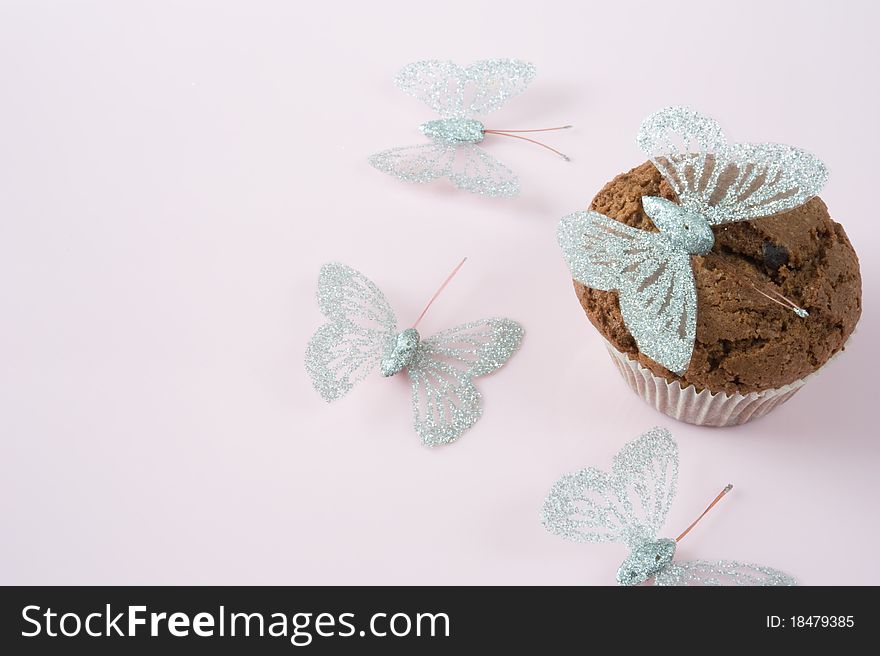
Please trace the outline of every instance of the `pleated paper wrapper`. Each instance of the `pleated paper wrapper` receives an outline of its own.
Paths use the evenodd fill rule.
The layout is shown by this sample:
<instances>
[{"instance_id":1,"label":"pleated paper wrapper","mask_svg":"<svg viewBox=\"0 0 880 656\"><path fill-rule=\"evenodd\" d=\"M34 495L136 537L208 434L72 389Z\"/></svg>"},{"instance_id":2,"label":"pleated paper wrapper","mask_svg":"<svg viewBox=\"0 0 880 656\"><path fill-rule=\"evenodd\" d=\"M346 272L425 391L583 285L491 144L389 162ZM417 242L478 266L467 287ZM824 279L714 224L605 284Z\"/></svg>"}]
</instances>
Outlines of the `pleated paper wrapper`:
<instances>
[{"instance_id":1,"label":"pleated paper wrapper","mask_svg":"<svg viewBox=\"0 0 880 656\"><path fill-rule=\"evenodd\" d=\"M706 389L698 392L693 385L683 388L678 381L669 381L656 375L606 342L607 349L619 371L631 389L655 409L677 420L696 425L720 427L738 425L762 417L791 398L815 373L779 388L764 390L743 395L738 393L730 394L723 392L713 393ZM838 356L842 348L829 362ZM849 346L849 339L844 347Z\"/></svg>"}]
</instances>

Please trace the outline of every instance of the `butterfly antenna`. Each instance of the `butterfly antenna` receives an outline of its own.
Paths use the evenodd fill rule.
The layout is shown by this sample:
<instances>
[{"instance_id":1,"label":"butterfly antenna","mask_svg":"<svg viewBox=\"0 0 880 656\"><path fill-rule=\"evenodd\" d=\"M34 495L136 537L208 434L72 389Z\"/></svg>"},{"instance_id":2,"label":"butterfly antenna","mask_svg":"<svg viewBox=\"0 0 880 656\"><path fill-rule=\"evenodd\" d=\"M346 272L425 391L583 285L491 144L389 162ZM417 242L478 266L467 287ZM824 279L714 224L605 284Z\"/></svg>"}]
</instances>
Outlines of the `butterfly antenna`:
<instances>
[{"instance_id":1,"label":"butterfly antenna","mask_svg":"<svg viewBox=\"0 0 880 656\"><path fill-rule=\"evenodd\" d=\"M799 306L790 299L768 285L760 285L742 275L715 253L710 253L715 256L713 261L721 268L726 271L741 284L751 288L758 293L769 300L793 312L800 318L805 318L809 316L809 312L805 309Z\"/></svg>"},{"instance_id":2,"label":"butterfly antenna","mask_svg":"<svg viewBox=\"0 0 880 656\"><path fill-rule=\"evenodd\" d=\"M566 125L564 126L554 127L550 128L534 129L520 130L498 129L484 130L485 132L498 133L517 133L536 132L553 131L569 129L575 127L572 125Z\"/></svg>"},{"instance_id":3,"label":"butterfly antenna","mask_svg":"<svg viewBox=\"0 0 880 656\"><path fill-rule=\"evenodd\" d=\"M439 296L462 267L468 258L464 257L461 261L451 272L431 298L416 320L412 327L416 328L419 323L425 315L430 307Z\"/></svg>"},{"instance_id":4,"label":"butterfly antenna","mask_svg":"<svg viewBox=\"0 0 880 656\"><path fill-rule=\"evenodd\" d=\"M570 157L546 144L539 141L518 135L503 131L495 130L484 130L484 133L493 134L501 136L505 136L530 142L549 150L558 155L567 161L571 161ZM562 128L550 128L553 129L564 129ZM543 130L534 130L538 132Z\"/></svg>"},{"instance_id":5,"label":"butterfly antenna","mask_svg":"<svg viewBox=\"0 0 880 656\"><path fill-rule=\"evenodd\" d=\"M675 539L676 543L681 541L697 524L726 494L732 490L733 486L732 484L728 484L715 498L707 507L699 517L691 524Z\"/></svg>"},{"instance_id":6,"label":"butterfly antenna","mask_svg":"<svg viewBox=\"0 0 880 656\"><path fill-rule=\"evenodd\" d=\"M783 307L792 311L798 316L802 318L805 318L809 316L808 311L798 306L785 296L772 289L768 289L766 292L753 283L751 285L757 292L771 301L778 304Z\"/></svg>"}]
</instances>

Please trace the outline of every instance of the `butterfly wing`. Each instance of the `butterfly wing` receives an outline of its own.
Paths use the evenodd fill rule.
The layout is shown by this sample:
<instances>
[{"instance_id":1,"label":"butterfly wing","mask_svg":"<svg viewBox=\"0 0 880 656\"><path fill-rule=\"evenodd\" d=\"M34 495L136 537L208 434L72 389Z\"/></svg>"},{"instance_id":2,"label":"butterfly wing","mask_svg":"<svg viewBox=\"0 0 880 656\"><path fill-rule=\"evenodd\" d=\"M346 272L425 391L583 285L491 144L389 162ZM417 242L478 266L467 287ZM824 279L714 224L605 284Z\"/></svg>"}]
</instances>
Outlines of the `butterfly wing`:
<instances>
[{"instance_id":1,"label":"butterfly wing","mask_svg":"<svg viewBox=\"0 0 880 656\"><path fill-rule=\"evenodd\" d=\"M589 287L605 291L616 290L636 279L636 273L643 263L653 258L661 241L658 234L636 229L593 211L578 211L563 218L560 222L557 235L560 246L574 278Z\"/></svg>"},{"instance_id":2,"label":"butterfly wing","mask_svg":"<svg viewBox=\"0 0 880 656\"><path fill-rule=\"evenodd\" d=\"M499 108L509 98L523 91L535 76L535 68L529 63L511 59L493 59L479 61L464 69L449 61L428 60L412 63L403 68L395 79L396 85L407 93L421 100L444 117L451 117L486 114Z\"/></svg>"},{"instance_id":3,"label":"butterfly wing","mask_svg":"<svg viewBox=\"0 0 880 656\"><path fill-rule=\"evenodd\" d=\"M703 194L691 203L695 207L699 203L707 220L713 225L762 217L788 211L803 204L819 193L827 180L827 169L819 159L810 153L790 146L777 144L736 144L728 147L712 161L714 183L709 194Z\"/></svg>"},{"instance_id":4,"label":"butterfly wing","mask_svg":"<svg viewBox=\"0 0 880 656\"><path fill-rule=\"evenodd\" d=\"M655 258L646 258L638 270L638 282L619 290L619 302L622 315L628 329L636 341L641 352L673 372L680 374L686 371L692 354L696 335L696 320L697 306L696 287L689 255L670 250L663 259Z\"/></svg>"},{"instance_id":5,"label":"butterfly wing","mask_svg":"<svg viewBox=\"0 0 880 656\"><path fill-rule=\"evenodd\" d=\"M626 519L627 541L631 548L657 535L664 523L677 490L678 456L677 446L669 431L663 428L655 427L638 438L626 444L613 459L610 482L615 502Z\"/></svg>"},{"instance_id":6,"label":"butterfly wing","mask_svg":"<svg viewBox=\"0 0 880 656\"><path fill-rule=\"evenodd\" d=\"M544 503L542 511L542 522L547 530L566 539L577 542L625 542L626 530L626 520L614 503L610 482L610 476L603 471L590 467L564 476L555 483Z\"/></svg>"},{"instance_id":7,"label":"butterfly wing","mask_svg":"<svg viewBox=\"0 0 880 656\"><path fill-rule=\"evenodd\" d=\"M448 174L449 180L457 187L473 193L496 197L512 197L517 195L519 191L519 184L517 176L508 168L483 149L474 144L463 144L456 147L456 162Z\"/></svg>"},{"instance_id":8,"label":"butterfly wing","mask_svg":"<svg viewBox=\"0 0 880 656\"><path fill-rule=\"evenodd\" d=\"M686 370L692 354L696 333L696 288L689 254L676 250L659 234L632 228L599 213L580 211L564 217L560 222L558 240L574 279L590 287L604 291L617 290L621 312L627 327L642 353L674 372L680 373Z\"/></svg>"},{"instance_id":9,"label":"butterfly wing","mask_svg":"<svg viewBox=\"0 0 880 656\"><path fill-rule=\"evenodd\" d=\"M522 326L508 319L492 318L462 325L422 340L414 360L407 369L412 385L412 398L415 429L425 445L434 446L454 441L481 416L480 396L471 378L489 374L504 365L519 347L523 334Z\"/></svg>"},{"instance_id":10,"label":"butterfly wing","mask_svg":"<svg viewBox=\"0 0 880 656\"><path fill-rule=\"evenodd\" d=\"M474 115L483 115L499 109L508 99L523 92L535 76L535 67L530 63L512 59L489 59L475 62L464 70L465 85L464 104L467 113ZM472 88L472 95L468 93Z\"/></svg>"},{"instance_id":11,"label":"butterfly wing","mask_svg":"<svg viewBox=\"0 0 880 656\"><path fill-rule=\"evenodd\" d=\"M395 84L406 93L421 100L443 117L463 116L464 112L464 71L452 61L426 60L409 64L400 71L395 79Z\"/></svg>"},{"instance_id":12,"label":"butterfly wing","mask_svg":"<svg viewBox=\"0 0 880 656\"><path fill-rule=\"evenodd\" d=\"M407 182L426 183L441 177L447 177L457 187L470 192L495 197L513 197L519 193L519 183L515 174L508 168L475 144L450 145L438 141L419 145L394 148L375 154L369 158L370 164L377 169Z\"/></svg>"},{"instance_id":13,"label":"butterfly wing","mask_svg":"<svg viewBox=\"0 0 880 656\"><path fill-rule=\"evenodd\" d=\"M450 174L456 159L456 147L438 142L431 142L424 144L393 148L372 155L369 159L370 164L377 169L408 182L425 183Z\"/></svg>"},{"instance_id":14,"label":"butterfly wing","mask_svg":"<svg viewBox=\"0 0 880 656\"><path fill-rule=\"evenodd\" d=\"M320 309L329 321L320 327L308 343L305 358L306 367L316 389L327 402L341 397L378 365L386 344L396 333L396 319L388 301L375 284L358 271L338 262L323 265L320 272L317 297Z\"/></svg>"},{"instance_id":15,"label":"butterfly wing","mask_svg":"<svg viewBox=\"0 0 880 656\"><path fill-rule=\"evenodd\" d=\"M696 561L674 562L655 576L654 584L660 586L797 586L796 580L784 572L760 565L730 561Z\"/></svg>"},{"instance_id":16,"label":"butterfly wing","mask_svg":"<svg viewBox=\"0 0 880 656\"><path fill-rule=\"evenodd\" d=\"M790 146L774 144L727 144L719 125L710 118L683 107L671 107L651 115L643 123L638 134L638 143L678 195L680 204L687 209L702 214L711 225L756 218L787 211L802 204L817 194L827 179L827 171L823 163L810 153Z\"/></svg>"},{"instance_id":17,"label":"butterfly wing","mask_svg":"<svg viewBox=\"0 0 880 656\"><path fill-rule=\"evenodd\" d=\"M542 515L543 524L551 532L570 540L581 542L624 542L632 549L656 536L663 523L676 491L678 460L677 448L668 430L655 428L624 446L614 459L610 475L592 467L562 477L554 486L544 504Z\"/></svg>"}]
</instances>

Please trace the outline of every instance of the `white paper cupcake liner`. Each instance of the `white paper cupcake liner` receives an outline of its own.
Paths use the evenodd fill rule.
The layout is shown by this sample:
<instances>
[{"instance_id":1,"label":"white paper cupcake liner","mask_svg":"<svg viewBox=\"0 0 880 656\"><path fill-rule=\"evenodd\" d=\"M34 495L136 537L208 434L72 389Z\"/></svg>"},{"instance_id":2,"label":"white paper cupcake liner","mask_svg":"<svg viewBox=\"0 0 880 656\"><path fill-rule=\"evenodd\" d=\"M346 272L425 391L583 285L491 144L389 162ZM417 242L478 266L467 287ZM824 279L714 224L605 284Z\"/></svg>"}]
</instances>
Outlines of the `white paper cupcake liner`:
<instances>
[{"instance_id":1,"label":"white paper cupcake liner","mask_svg":"<svg viewBox=\"0 0 880 656\"><path fill-rule=\"evenodd\" d=\"M763 416L792 397L805 383L807 379L800 379L782 387L742 395L738 393L730 394L723 392L713 393L706 389L698 392L693 385L683 388L678 381L670 382L656 375L606 342L607 348L618 369L632 390L657 410L677 420L703 426L726 426L739 425Z\"/></svg>"}]
</instances>

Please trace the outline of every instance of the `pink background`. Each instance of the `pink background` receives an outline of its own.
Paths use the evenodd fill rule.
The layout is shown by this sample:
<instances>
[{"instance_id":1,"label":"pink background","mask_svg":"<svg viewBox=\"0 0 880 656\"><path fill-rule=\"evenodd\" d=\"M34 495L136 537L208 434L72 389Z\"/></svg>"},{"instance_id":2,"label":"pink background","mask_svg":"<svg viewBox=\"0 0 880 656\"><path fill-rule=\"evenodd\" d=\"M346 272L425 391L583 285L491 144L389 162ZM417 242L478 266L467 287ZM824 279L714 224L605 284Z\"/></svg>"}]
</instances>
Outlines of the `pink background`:
<instances>
[{"instance_id":1,"label":"pink background","mask_svg":"<svg viewBox=\"0 0 880 656\"><path fill-rule=\"evenodd\" d=\"M681 557L739 559L779 567L807 584L880 583L876 506L878 443L871 383L877 364L877 231L878 10L872 2L602 3L564 2L307 3L293 2L14 2L0 1L0 502L0 579L3 583L502 584L608 584L626 553L622 545L572 545L545 532L537 516L546 493L559 475L591 464L605 468L621 445L657 423L672 428L681 450L680 490L664 532L676 536L729 480L737 487L680 546ZM633 141L641 119L668 104L688 104L719 119L732 140L788 142L819 154L832 172L822 195L862 256L865 309L854 345L787 405L755 424L720 431L678 424L655 412L626 390L574 297L554 236L560 216L585 206L607 179L645 160ZM320 264L332 260L346 262L373 278L408 325L452 266L465 254L471 259L421 324L424 334L491 314L516 318L527 329L523 349L504 370L479 382L487 411L477 426L450 448L424 449L412 430L407 380L372 378L329 407L313 392L302 363L306 341L322 321L313 296ZM438 184L409 186L370 168L365 159L379 149L422 141L415 127L433 113L391 85L398 68L420 58L450 58L463 65L488 56L532 60L539 72L530 89L488 120L489 127L523 128L575 123L576 129L546 138L574 158L570 165L531 145L495 137L484 145L522 178L518 200L484 199Z\"/></svg>"}]
</instances>

